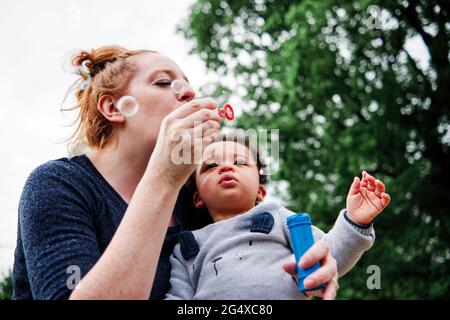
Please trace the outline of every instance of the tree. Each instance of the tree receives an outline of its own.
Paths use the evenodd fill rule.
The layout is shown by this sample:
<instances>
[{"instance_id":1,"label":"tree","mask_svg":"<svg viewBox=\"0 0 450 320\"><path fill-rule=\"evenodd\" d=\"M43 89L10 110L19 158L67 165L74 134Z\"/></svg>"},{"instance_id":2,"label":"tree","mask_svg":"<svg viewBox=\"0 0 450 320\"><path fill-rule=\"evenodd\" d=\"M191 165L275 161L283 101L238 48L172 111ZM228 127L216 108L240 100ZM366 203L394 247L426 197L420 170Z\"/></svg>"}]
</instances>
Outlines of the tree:
<instances>
[{"instance_id":1,"label":"tree","mask_svg":"<svg viewBox=\"0 0 450 320\"><path fill-rule=\"evenodd\" d=\"M12 298L13 291L12 282L12 275L10 270L7 275L2 279L0 281L0 300L11 300Z\"/></svg>"},{"instance_id":2,"label":"tree","mask_svg":"<svg viewBox=\"0 0 450 320\"><path fill-rule=\"evenodd\" d=\"M384 181L392 198L391 204L375 222L377 237L375 244L348 275L341 279L340 298L441 298L450 296L449 248L450 222L450 161L449 152L450 138L449 95L450 81L449 44L450 40L449 3L445 1L410 0L386 1L319 1L255 0L211 1L198 0L193 6L187 22L180 29L193 43L192 52L200 55L209 69L217 73L220 78L232 75L239 85L229 89L251 107L238 120L238 126L244 128L280 128L280 170L274 179L288 182L289 207L310 212L318 227L329 229L339 209L345 206L345 200L352 178L365 170ZM381 290L369 290L366 285L369 265L378 265L381 271ZM417 60L411 42L424 44L429 56L428 64Z\"/></svg>"}]
</instances>

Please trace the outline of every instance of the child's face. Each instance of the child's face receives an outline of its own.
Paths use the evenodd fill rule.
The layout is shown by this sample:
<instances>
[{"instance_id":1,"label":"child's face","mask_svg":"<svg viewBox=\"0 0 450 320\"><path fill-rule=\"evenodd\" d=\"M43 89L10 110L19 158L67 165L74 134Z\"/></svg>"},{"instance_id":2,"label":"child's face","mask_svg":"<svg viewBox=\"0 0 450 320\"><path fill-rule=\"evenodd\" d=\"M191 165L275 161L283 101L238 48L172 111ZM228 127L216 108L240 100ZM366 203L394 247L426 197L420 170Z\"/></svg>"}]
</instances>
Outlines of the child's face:
<instances>
[{"instance_id":1,"label":"child's face","mask_svg":"<svg viewBox=\"0 0 450 320\"><path fill-rule=\"evenodd\" d=\"M248 210L255 206L255 201L262 201L266 193L264 186L259 184L259 174L256 160L251 151L243 144L231 141L220 141L208 145L203 154L202 160L196 171L196 179L197 191L194 196L194 204L199 208L205 205L212 216L214 212L225 213L240 213Z\"/></svg>"}]
</instances>

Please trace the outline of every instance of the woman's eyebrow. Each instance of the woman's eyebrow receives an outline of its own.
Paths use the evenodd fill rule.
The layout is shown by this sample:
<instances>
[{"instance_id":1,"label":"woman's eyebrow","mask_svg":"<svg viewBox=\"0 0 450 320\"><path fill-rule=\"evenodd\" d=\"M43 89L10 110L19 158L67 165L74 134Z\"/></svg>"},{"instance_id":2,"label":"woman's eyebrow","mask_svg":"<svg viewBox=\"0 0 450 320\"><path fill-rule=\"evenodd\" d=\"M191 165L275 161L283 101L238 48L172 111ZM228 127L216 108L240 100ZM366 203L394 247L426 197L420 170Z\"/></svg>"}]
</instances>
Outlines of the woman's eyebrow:
<instances>
[{"instance_id":1,"label":"woman's eyebrow","mask_svg":"<svg viewBox=\"0 0 450 320\"><path fill-rule=\"evenodd\" d=\"M176 73L170 69L159 69L154 71L150 74L149 79L152 80L159 74L164 73L174 78L176 77ZM184 75L182 77L185 81L189 83L189 82L188 78Z\"/></svg>"}]
</instances>

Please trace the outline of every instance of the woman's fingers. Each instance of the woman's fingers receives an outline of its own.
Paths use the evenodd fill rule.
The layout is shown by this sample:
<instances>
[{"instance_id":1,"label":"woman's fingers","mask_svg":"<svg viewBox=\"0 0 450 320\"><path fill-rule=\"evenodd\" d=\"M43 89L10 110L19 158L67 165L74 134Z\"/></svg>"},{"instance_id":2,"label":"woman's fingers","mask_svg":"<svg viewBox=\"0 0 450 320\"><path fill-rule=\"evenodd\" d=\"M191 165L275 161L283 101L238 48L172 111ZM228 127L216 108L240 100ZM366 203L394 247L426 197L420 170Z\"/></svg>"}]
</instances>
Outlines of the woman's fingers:
<instances>
[{"instance_id":1,"label":"woman's fingers","mask_svg":"<svg viewBox=\"0 0 450 320\"><path fill-rule=\"evenodd\" d=\"M337 265L336 261L328 251L326 256L322 262L322 266L304 280L304 284L306 288L311 289L322 284L326 283L330 283L337 272Z\"/></svg>"},{"instance_id":2,"label":"woman's fingers","mask_svg":"<svg viewBox=\"0 0 450 320\"><path fill-rule=\"evenodd\" d=\"M328 245L325 241L321 240L320 240L315 243L311 247L302 257L300 261L299 266L304 269L308 268L315 264L315 263L320 261L322 259L328 254L329 250Z\"/></svg>"},{"instance_id":3,"label":"woman's fingers","mask_svg":"<svg viewBox=\"0 0 450 320\"><path fill-rule=\"evenodd\" d=\"M323 300L333 300L336 298L337 290L339 289L338 280L338 274L337 271L335 275L332 279L331 282L329 282L323 294Z\"/></svg>"},{"instance_id":4,"label":"woman's fingers","mask_svg":"<svg viewBox=\"0 0 450 320\"><path fill-rule=\"evenodd\" d=\"M193 128L193 133L196 135L193 137L198 138L204 136L208 132L212 130L216 131L220 130L220 123L212 119L209 119L204 122L199 122L195 124ZM188 129L191 130L191 128Z\"/></svg>"},{"instance_id":5,"label":"woman's fingers","mask_svg":"<svg viewBox=\"0 0 450 320\"><path fill-rule=\"evenodd\" d=\"M336 261L329 252L328 247L324 241L325 246L320 244L314 247L314 246L310 248L311 252L316 252L317 254L311 255L306 259L314 259L322 255L322 252L326 252L323 257L315 262L321 262L322 266L304 280L304 285L307 289L311 289L325 283L327 284L326 289L322 289L311 291L305 293L306 298L309 299L313 296L324 297L322 298L328 300L335 299L338 288L338 280L337 263ZM297 276L297 271L294 254L292 255L289 260L284 263L283 268L285 271L293 276ZM323 241L319 240L316 244Z\"/></svg>"},{"instance_id":6,"label":"woman's fingers","mask_svg":"<svg viewBox=\"0 0 450 320\"><path fill-rule=\"evenodd\" d=\"M293 255L291 255L290 259L287 261L283 263L283 267L284 271L288 273L293 276L297 276L297 272L295 256Z\"/></svg>"},{"instance_id":7,"label":"woman's fingers","mask_svg":"<svg viewBox=\"0 0 450 320\"><path fill-rule=\"evenodd\" d=\"M218 104L213 99L209 98L204 98L200 99L195 99L188 102L184 104L172 112L171 112L169 116L168 116L170 120L176 119L180 119L184 118L197 111L201 109L211 109L209 110L217 109Z\"/></svg>"},{"instance_id":8,"label":"woman's fingers","mask_svg":"<svg viewBox=\"0 0 450 320\"><path fill-rule=\"evenodd\" d=\"M192 128L206 122L211 120L215 122L220 126L222 120L217 111L217 110L204 109L200 109L195 112L191 114L184 118L178 119L174 122L174 126L178 128Z\"/></svg>"},{"instance_id":9,"label":"woman's fingers","mask_svg":"<svg viewBox=\"0 0 450 320\"><path fill-rule=\"evenodd\" d=\"M323 297L325 290L326 289L320 289L318 290L308 291L304 293L306 298L306 299L310 300L311 298L315 296L319 297Z\"/></svg>"}]
</instances>

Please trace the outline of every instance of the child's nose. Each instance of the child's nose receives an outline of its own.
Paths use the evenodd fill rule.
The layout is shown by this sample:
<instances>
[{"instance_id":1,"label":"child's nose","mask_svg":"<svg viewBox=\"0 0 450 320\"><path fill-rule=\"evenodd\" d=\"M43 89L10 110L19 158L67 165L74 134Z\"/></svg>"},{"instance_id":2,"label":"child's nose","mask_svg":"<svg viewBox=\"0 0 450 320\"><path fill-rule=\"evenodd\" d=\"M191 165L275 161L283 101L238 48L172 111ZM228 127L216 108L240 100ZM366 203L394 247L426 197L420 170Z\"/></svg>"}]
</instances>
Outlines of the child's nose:
<instances>
[{"instance_id":1,"label":"child's nose","mask_svg":"<svg viewBox=\"0 0 450 320\"><path fill-rule=\"evenodd\" d=\"M221 165L220 164L219 173L220 174L221 174L225 172L232 171L234 171L234 168L232 166L225 164Z\"/></svg>"}]
</instances>

